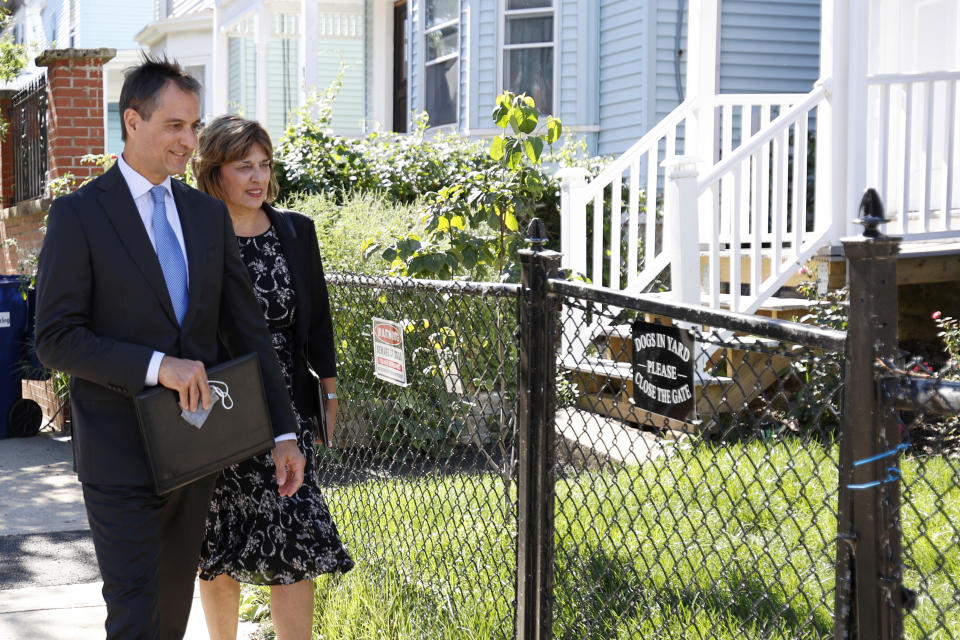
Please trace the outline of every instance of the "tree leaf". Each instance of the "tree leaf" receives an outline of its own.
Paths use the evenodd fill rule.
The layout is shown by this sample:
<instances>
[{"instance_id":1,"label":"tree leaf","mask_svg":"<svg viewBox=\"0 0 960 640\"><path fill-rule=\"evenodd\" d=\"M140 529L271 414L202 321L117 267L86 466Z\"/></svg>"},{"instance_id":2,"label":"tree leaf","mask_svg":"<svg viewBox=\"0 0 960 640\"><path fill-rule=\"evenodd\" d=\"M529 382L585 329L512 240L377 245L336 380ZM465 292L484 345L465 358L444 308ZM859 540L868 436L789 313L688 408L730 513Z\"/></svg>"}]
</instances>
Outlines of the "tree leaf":
<instances>
[{"instance_id":1,"label":"tree leaf","mask_svg":"<svg viewBox=\"0 0 960 640\"><path fill-rule=\"evenodd\" d=\"M505 154L506 141L503 137L498 135L493 140L489 152L492 159L498 162L502 160Z\"/></svg>"},{"instance_id":2,"label":"tree leaf","mask_svg":"<svg viewBox=\"0 0 960 640\"><path fill-rule=\"evenodd\" d=\"M526 154L530 161L536 164L539 164L544 144L542 139L538 137L533 137L525 139L523 147Z\"/></svg>"},{"instance_id":3,"label":"tree leaf","mask_svg":"<svg viewBox=\"0 0 960 640\"><path fill-rule=\"evenodd\" d=\"M559 138L562 132L562 127L561 120L552 116L549 116L547 122L547 127L546 142L551 145L555 143Z\"/></svg>"},{"instance_id":4,"label":"tree leaf","mask_svg":"<svg viewBox=\"0 0 960 640\"><path fill-rule=\"evenodd\" d=\"M511 170L515 170L521 166L522 160L524 156L523 151L519 147L518 145L510 152L508 160L508 166Z\"/></svg>"},{"instance_id":5,"label":"tree leaf","mask_svg":"<svg viewBox=\"0 0 960 640\"><path fill-rule=\"evenodd\" d=\"M537 127L539 120L539 113L535 108L529 107L521 107L522 118L520 122L520 132L527 134L531 134Z\"/></svg>"},{"instance_id":6,"label":"tree leaf","mask_svg":"<svg viewBox=\"0 0 960 640\"><path fill-rule=\"evenodd\" d=\"M519 227L519 223L512 210L508 210L504 218L504 223L507 229L514 232L518 231Z\"/></svg>"}]
</instances>

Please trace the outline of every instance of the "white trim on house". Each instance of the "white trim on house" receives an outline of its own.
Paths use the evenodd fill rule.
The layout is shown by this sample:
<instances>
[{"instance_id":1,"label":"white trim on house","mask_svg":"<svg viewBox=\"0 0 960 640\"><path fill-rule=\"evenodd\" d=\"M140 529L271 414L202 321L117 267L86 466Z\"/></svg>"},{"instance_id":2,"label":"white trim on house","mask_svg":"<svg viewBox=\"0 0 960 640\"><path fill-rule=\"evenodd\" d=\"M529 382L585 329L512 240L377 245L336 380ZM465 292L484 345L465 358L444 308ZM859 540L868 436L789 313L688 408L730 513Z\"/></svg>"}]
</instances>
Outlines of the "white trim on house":
<instances>
[{"instance_id":1,"label":"white trim on house","mask_svg":"<svg viewBox=\"0 0 960 640\"><path fill-rule=\"evenodd\" d=\"M369 116L381 130L391 130L393 122L393 66L394 0L374 0L372 24L368 30L372 36L368 41L372 43L372 68L370 72L372 79L372 89L371 112Z\"/></svg>"},{"instance_id":2,"label":"white trim on house","mask_svg":"<svg viewBox=\"0 0 960 640\"><path fill-rule=\"evenodd\" d=\"M419 12L420 34L418 45L421 49L420 66L422 85L420 93L421 99L420 111L427 111L426 105L427 95L427 66L434 66L454 59L458 60L458 69L455 96L455 102L453 106L454 118L453 122L447 122L434 126L428 127L428 131L432 132L440 127L453 125L457 128L461 127L460 118L461 86L460 80L462 71L459 66L462 61L463 26L461 17L462 13L462 0L458 0L458 7L455 18L437 24L427 28L426 21L426 5L433 0L422 0ZM454 53L449 54L427 61L427 37L432 33L440 31L451 26L457 26L457 41Z\"/></svg>"},{"instance_id":3,"label":"white trim on house","mask_svg":"<svg viewBox=\"0 0 960 640\"><path fill-rule=\"evenodd\" d=\"M134 36L137 42L146 47L153 47L157 45L165 38L171 34L197 30L207 30L212 28L213 14L213 9L205 9L199 12L171 18L166 18L149 24Z\"/></svg>"}]
</instances>

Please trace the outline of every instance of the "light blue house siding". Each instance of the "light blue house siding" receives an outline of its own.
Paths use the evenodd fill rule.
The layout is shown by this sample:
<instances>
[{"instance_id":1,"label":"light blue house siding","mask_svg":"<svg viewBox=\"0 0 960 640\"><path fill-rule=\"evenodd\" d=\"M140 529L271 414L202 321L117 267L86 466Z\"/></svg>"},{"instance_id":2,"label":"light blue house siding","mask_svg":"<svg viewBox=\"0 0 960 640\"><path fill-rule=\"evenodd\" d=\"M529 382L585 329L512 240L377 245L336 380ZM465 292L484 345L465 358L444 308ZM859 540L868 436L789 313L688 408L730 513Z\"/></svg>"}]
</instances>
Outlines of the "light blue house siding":
<instances>
[{"instance_id":1,"label":"light blue house siding","mask_svg":"<svg viewBox=\"0 0 960 640\"><path fill-rule=\"evenodd\" d=\"M555 44L557 68L554 72L556 79L553 114L561 119L565 126L589 126L598 124L597 99L599 88L599 78L596 72L598 61L597 39L598 29L597 24L598 14L595 3L584 3L577 0L556 0L557 40ZM595 145L595 134L586 135L592 150Z\"/></svg>"},{"instance_id":2,"label":"light blue house siding","mask_svg":"<svg viewBox=\"0 0 960 640\"><path fill-rule=\"evenodd\" d=\"M567 130L596 131L585 136L592 152L614 155L625 150L683 100L686 69L687 0L554 0L556 26L554 114L562 119ZM808 92L819 75L820 0L724 0L722 5L719 86L720 93ZM501 87L502 0L461 0L459 129L484 132L490 130L489 112ZM410 0L408 22L409 47L408 108L423 110L423 0Z\"/></svg>"},{"instance_id":3,"label":"light blue house siding","mask_svg":"<svg viewBox=\"0 0 960 640\"><path fill-rule=\"evenodd\" d=\"M298 41L293 38L275 38L269 42L267 50L267 113L266 126L273 140L279 141L298 105L299 97L297 74L299 67L299 50Z\"/></svg>"},{"instance_id":4,"label":"light blue house siding","mask_svg":"<svg viewBox=\"0 0 960 640\"><path fill-rule=\"evenodd\" d=\"M469 43L465 50L467 65L470 71L470 81L466 89L468 93L473 86L470 104L469 125L470 129L489 129L494 126L491 116L500 85L498 78L498 35L499 31L497 7L495 3L485 2L471 8L470 30Z\"/></svg>"},{"instance_id":5,"label":"light blue house siding","mask_svg":"<svg viewBox=\"0 0 960 640\"><path fill-rule=\"evenodd\" d=\"M133 36L154 20L154 3L142 0L99 0L95 2L76 1L77 11L77 40L74 47L92 48L107 47L119 49L140 49Z\"/></svg>"},{"instance_id":6,"label":"light blue house siding","mask_svg":"<svg viewBox=\"0 0 960 640\"><path fill-rule=\"evenodd\" d=\"M421 112L424 108L423 95L423 69L424 53L422 7L421 3L415 0L411 0L408 4L407 26L408 62L407 111L408 131L411 111Z\"/></svg>"},{"instance_id":7,"label":"light blue house siding","mask_svg":"<svg viewBox=\"0 0 960 640\"><path fill-rule=\"evenodd\" d=\"M721 93L794 92L803 93L810 92L819 72L820 0L780 0L774 3L767 0L724 0L722 5L720 70L719 87Z\"/></svg>"},{"instance_id":8,"label":"light blue house siding","mask_svg":"<svg viewBox=\"0 0 960 640\"><path fill-rule=\"evenodd\" d=\"M650 115L648 128L670 113L682 100L686 67L685 58L682 54L678 56L678 52L686 51L686 27L687 23L686 2L679 3L674 1L669 2L662 0L655 3L654 11L655 28L652 34L655 59L653 66L653 84L648 88ZM680 19L680 31L676 28Z\"/></svg>"},{"instance_id":9,"label":"light blue house siding","mask_svg":"<svg viewBox=\"0 0 960 640\"><path fill-rule=\"evenodd\" d=\"M120 119L119 114L119 102L110 102L107 106L107 124L105 153L118 154L122 153L123 145Z\"/></svg>"},{"instance_id":10,"label":"light blue house siding","mask_svg":"<svg viewBox=\"0 0 960 640\"><path fill-rule=\"evenodd\" d=\"M598 97L599 121L602 125L597 137L597 152L601 154L620 153L639 139L646 128L646 93L647 75L646 71L647 13L635 0L600 0L599 52L599 86Z\"/></svg>"},{"instance_id":11,"label":"light blue house siding","mask_svg":"<svg viewBox=\"0 0 960 640\"><path fill-rule=\"evenodd\" d=\"M321 38L318 46L319 56L317 67L317 88L322 91L331 85L343 68L342 86L333 104L332 126L337 132L347 135L359 135L363 129L361 117L365 100L365 71L363 41L363 36L361 32L356 38Z\"/></svg>"},{"instance_id":12,"label":"light blue house siding","mask_svg":"<svg viewBox=\"0 0 960 640\"><path fill-rule=\"evenodd\" d=\"M256 71L256 56L255 45L251 37L229 37L228 42L228 111L249 118L257 118L255 85Z\"/></svg>"},{"instance_id":13,"label":"light blue house siding","mask_svg":"<svg viewBox=\"0 0 960 640\"><path fill-rule=\"evenodd\" d=\"M753 93L810 92L819 72L820 0L723 0L721 11L719 93ZM686 10L682 12L683 21L679 39L677 32L678 3L660 0L656 9L656 42L655 85L652 90L654 104L651 125L669 113L680 102L686 71L685 57L681 55L677 64L676 50L686 51ZM680 87L678 91L678 71Z\"/></svg>"}]
</instances>

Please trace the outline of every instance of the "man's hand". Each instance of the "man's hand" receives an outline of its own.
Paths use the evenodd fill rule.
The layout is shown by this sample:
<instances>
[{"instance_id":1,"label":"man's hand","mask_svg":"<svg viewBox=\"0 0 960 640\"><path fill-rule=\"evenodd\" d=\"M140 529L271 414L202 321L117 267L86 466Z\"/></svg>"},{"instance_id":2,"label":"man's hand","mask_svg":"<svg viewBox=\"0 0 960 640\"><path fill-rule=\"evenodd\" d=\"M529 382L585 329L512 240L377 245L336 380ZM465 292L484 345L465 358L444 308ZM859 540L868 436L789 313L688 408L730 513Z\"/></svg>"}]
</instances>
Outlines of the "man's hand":
<instances>
[{"instance_id":1,"label":"man's hand","mask_svg":"<svg viewBox=\"0 0 960 640\"><path fill-rule=\"evenodd\" d=\"M196 411L199 403L205 409L209 409L211 405L211 397L209 385L204 365L198 361L181 359L166 355L162 358L158 374L158 382L163 386L174 390L179 393L181 408Z\"/></svg>"},{"instance_id":2,"label":"man's hand","mask_svg":"<svg viewBox=\"0 0 960 640\"><path fill-rule=\"evenodd\" d=\"M275 464L279 496L288 497L294 495L303 483L305 464L305 459L297 445L297 440L281 440L271 452Z\"/></svg>"}]
</instances>

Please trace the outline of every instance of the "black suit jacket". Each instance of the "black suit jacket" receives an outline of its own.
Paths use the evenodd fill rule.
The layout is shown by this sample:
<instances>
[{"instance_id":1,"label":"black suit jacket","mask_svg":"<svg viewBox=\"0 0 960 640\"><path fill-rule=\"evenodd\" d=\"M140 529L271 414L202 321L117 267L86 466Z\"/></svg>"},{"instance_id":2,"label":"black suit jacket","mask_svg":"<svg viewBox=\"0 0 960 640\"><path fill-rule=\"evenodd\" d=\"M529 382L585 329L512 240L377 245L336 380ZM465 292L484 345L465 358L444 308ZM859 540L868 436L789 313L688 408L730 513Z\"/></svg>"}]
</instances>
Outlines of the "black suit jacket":
<instances>
[{"instance_id":1,"label":"black suit jacket","mask_svg":"<svg viewBox=\"0 0 960 640\"><path fill-rule=\"evenodd\" d=\"M255 351L259 356L275 435L298 430L288 395L262 313L253 295L247 271L240 258L230 218L223 203L173 179L172 189L182 226L189 268L189 305L182 324L178 326L158 260L125 180L116 166L75 193L57 199L51 207L37 275L36 341L38 357L46 366L70 373L75 465L82 483L150 485L151 479L131 397L143 389L149 361L154 350L173 356L202 361L207 367L216 363L221 352L236 356Z\"/></svg>"},{"instance_id":2,"label":"black suit jacket","mask_svg":"<svg viewBox=\"0 0 960 640\"><path fill-rule=\"evenodd\" d=\"M312 218L293 211L279 210L265 204L264 208L277 234L287 261L297 302L294 330L292 381L294 402L301 416L307 418L317 415L320 410L318 378L336 377L336 369L334 336L328 296L315 227Z\"/></svg>"}]
</instances>

